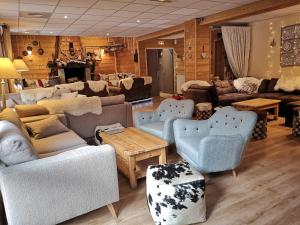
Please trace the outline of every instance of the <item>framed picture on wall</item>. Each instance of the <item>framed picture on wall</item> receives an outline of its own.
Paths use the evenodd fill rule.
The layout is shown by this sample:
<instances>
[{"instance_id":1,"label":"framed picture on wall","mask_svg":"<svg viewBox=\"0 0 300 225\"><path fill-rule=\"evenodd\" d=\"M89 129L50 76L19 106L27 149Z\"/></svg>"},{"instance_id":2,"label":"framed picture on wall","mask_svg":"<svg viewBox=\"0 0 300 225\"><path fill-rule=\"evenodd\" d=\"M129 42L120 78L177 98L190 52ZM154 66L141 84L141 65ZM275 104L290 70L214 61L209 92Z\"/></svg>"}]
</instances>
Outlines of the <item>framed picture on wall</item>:
<instances>
[{"instance_id":1,"label":"framed picture on wall","mask_svg":"<svg viewBox=\"0 0 300 225\"><path fill-rule=\"evenodd\" d=\"M300 66L300 24L296 24L294 25L286 26L281 29L281 43L280 60L280 64L282 67L293 66Z\"/></svg>"}]
</instances>

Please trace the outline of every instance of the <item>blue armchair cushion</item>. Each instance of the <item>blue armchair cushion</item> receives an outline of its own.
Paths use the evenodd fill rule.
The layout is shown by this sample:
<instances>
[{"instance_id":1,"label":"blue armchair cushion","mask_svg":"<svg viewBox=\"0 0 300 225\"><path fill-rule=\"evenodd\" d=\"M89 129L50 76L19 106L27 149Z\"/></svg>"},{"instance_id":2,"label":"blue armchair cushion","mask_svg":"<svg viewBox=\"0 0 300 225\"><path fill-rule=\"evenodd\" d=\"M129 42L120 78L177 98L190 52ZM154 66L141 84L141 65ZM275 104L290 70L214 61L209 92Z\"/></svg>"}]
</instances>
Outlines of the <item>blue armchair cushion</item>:
<instances>
[{"instance_id":1,"label":"blue armchair cushion","mask_svg":"<svg viewBox=\"0 0 300 225\"><path fill-rule=\"evenodd\" d=\"M178 118L191 118L194 108L194 102L191 100L184 100L166 99L162 101L157 110L152 112L139 112L135 113L135 117L134 119L136 127L165 140L170 144L174 143L175 141L173 127L173 122Z\"/></svg>"}]
</instances>

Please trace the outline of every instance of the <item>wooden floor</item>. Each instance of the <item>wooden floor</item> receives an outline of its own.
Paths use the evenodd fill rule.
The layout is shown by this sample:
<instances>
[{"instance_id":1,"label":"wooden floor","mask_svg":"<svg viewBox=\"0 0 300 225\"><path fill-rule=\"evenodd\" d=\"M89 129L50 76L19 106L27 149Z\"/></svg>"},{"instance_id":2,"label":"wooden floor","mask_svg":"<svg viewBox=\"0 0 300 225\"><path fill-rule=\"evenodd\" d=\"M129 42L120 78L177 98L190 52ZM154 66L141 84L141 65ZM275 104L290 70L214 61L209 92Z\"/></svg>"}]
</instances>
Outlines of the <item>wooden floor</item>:
<instances>
[{"instance_id":1,"label":"wooden floor","mask_svg":"<svg viewBox=\"0 0 300 225\"><path fill-rule=\"evenodd\" d=\"M291 129L283 126L278 122L271 122L268 131L268 137L264 140L251 142L239 169L239 175L235 178L228 172L205 175L206 182L207 222L202 223L206 225L300 225L300 139L293 138L291 135ZM119 214L118 219L114 221L106 206L100 209L67 222L63 225L76 225L80 224L89 225L111 225L115 224L126 225L150 225L154 224L151 218L146 204L145 187L145 179L139 181L137 190L130 189L128 181L120 173L119 177L120 197L121 199L115 208L119 208ZM170 158L177 157L173 151Z\"/></svg>"}]
</instances>

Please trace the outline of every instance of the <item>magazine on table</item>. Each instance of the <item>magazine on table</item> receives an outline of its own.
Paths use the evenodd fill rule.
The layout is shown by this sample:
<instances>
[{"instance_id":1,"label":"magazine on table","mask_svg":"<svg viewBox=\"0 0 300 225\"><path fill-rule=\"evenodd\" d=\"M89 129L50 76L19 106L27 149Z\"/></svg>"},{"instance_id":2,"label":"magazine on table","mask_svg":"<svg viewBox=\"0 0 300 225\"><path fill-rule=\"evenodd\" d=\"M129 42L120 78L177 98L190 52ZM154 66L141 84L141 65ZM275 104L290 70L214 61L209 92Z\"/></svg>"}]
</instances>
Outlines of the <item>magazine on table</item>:
<instances>
[{"instance_id":1,"label":"magazine on table","mask_svg":"<svg viewBox=\"0 0 300 225\"><path fill-rule=\"evenodd\" d=\"M114 124L102 126L97 126L95 129L95 140L98 145L101 145L102 143L102 139L100 135L101 132L104 132L111 135L114 134L122 132L124 129L124 128L120 123L116 123Z\"/></svg>"}]
</instances>

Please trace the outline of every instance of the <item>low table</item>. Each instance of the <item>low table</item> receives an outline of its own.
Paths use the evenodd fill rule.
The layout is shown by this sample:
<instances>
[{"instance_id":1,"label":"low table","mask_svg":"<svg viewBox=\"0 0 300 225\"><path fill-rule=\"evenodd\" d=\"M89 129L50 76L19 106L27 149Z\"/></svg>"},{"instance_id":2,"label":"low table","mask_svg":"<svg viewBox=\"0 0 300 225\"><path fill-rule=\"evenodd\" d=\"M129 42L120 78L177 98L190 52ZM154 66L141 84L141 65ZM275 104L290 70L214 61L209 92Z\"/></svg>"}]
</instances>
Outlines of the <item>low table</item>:
<instances>
[{"instance_id":1,"label":"low table","mask_svg":"<svg viewBox=\"0 0 300 225\"><path fill-rule=\"evenodd\" d=\"M243 101L232 103L232 104L236 109L240 110L259 111L265 111L269 109L274 109L274 113L273 115L276 120L278 119L279 105L279 104L281 101L282 100L270 99L260 98L256 98L254 99Z\"/></svg>"},{"instance_id":2,"label":"low table","mask_svg":"<svg viewBox=\"0 0 300 225\"><path fill-rule=\"evenodd\" d=\"M166 164L166 147L169 145L166 141L133 127L128 127L130 128L125 128L123 132L115 134L110 135L106 133L101 133L101 137L104 143L112 145L116 149L117 167L122 173L130 179L130 185L133 189L137 187L137 180L146 176L147 165L139 164L139 162L155 157L159 157L159 164Z\"/></svg>"}]
</instances>

